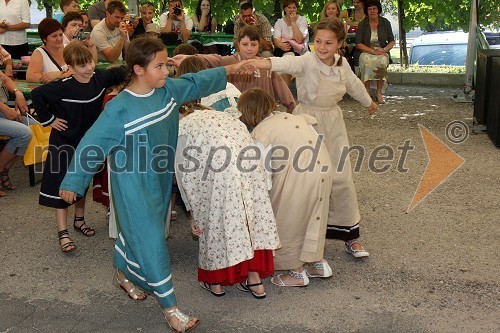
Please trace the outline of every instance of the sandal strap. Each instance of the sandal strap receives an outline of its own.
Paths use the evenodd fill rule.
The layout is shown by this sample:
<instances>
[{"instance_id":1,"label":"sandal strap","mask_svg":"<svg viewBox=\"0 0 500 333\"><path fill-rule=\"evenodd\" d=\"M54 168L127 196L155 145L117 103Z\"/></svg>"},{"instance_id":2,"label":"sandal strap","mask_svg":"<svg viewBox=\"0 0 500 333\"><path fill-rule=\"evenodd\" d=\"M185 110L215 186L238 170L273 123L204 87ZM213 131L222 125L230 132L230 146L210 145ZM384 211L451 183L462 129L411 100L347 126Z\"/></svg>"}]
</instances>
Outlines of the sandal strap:
<instances>
[{"instance_id":1,"label":"sandal strap","mask_svg":"<svg viewBox=\"0 0 500 333\"><path fill-rule=\"evenodd\" d=\"M252 284L248 284L248 279L246 285L247 288L254 287L261 285L262 285L262 281L258 283Z\"/></svg>"},{"instance_id":2,"label":"sandal strap","mask_svg":"<svg viewBox=\"0 0 500 333\"><path fill-rule=\"evenodd\" d=\"M58 234L59 239L68 238L70 237L62 237L65 236L69 236L68 230L66 229L59 231Z\"/></svg>"},{"instance_id":3,"label":"sandal strap","mask_svg":"<svg viewBox=\"0 0 500 333\"><path fill-rule=\"evenodd\" d=\"M186 331L186 327L189 322L192 318L187 315L183 313L177 308L170 310L164 312L164 315L165 319L170 327L178 332L184 332ZM176 317L178 321L177 325L178 326L174 328L171 323L172 317Z\"/></svg>"},{"instance_id":4,"label":"sandal strap","mask_svg":"<svg viewBox=\"0 0 500 333\"><path fill-rule=\"evenodd\" d=\"M290 270L289 272L290 276L296 279L300 279L304 280L304 278L303 273L305 272L300 273L293 270Z\"/></svg>"}]
</instances>

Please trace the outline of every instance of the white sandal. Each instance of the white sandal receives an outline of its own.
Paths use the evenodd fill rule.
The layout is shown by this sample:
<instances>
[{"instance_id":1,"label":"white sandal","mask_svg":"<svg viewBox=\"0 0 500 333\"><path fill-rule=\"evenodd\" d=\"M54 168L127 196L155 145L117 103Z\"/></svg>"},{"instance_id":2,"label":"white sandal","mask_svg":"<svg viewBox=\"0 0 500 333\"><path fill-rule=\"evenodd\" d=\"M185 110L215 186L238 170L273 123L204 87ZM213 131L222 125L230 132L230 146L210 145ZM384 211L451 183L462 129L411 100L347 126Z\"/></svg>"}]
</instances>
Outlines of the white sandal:
<instances>
[{"instance_id":1,"label":"white sandal","mask_svg":"<svg viewBox=\"0 0 500 333\"><path fill-rule=\"evenodd\" d=\"M302 284L286 284L282 281L281 276L286 275L284 274L277 275L272 278L271 279L271 283L278 286L283 287L304 287L308 285L309 283L309 279L307 275L305 268L301 273L292 270L288 271L290 272L287 274L296 279L302 279L304 283Z\"/></svg>"},{"instance_id":2,"label":"white sandal","mask_svg":"<svg viewBox=\"0 0 500 333\"><path fill-rule=\"evenodd\" d=\"M332 276L333 275L332 268L331 268L326 260L322 260L322 261L314 263L308 266L305 270L308 277L315 278L328 278ZM313 268L317 270L323 271L323 275L315 274L310 274L308 270L309 268Z\"/></svg>"},{"instance_id":3,"label":"white sandal","mask_svg":"<svg viewBox=\"0 0 500 333\"><path fill-rule=\"evenodd\" d=\"M182 312L177 308L164 312L164 317L167 323L172 330L181 333L188 332L194 329L200 322L200 320L194 317L190 317ZM178 323L175 328L171 323L173 317L177 318ZM188 323L195 319L194 325L188 328L187 327Z\"/></svg>"}]
</instances>

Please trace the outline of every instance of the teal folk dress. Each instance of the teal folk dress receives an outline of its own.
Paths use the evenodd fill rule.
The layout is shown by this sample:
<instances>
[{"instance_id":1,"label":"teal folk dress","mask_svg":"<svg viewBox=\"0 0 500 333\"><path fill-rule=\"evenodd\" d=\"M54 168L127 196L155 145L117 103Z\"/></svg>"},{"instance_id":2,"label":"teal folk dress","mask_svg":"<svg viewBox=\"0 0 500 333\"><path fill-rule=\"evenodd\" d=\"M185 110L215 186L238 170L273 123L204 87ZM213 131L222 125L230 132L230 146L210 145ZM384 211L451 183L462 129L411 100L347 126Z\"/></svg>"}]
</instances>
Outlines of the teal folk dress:
<instances>
[{"instance_id":1,"label":"teal folk dress","mask_svg":"<svg viewBox=\"0 0 500 333\"><path fill-rule=\"evenodd\" d=\"M119 231L119 235L115 244L114 265L123 272L130 281L156 296L162 308L176 306L176 300L172 282L169 257L164 231L171 193L174 165L175 149L177 142L179 122L178 109L184 102L198 99L226 88L226 73L224 68L214 68L195 74L187 74L177 79L167 79L165 86L142 95L125 90L107 104L104 111L79 144L69 170L60 188L83 195L94 173L106 156L110 156L112 195Z\"/></svg>"}]
</instances>

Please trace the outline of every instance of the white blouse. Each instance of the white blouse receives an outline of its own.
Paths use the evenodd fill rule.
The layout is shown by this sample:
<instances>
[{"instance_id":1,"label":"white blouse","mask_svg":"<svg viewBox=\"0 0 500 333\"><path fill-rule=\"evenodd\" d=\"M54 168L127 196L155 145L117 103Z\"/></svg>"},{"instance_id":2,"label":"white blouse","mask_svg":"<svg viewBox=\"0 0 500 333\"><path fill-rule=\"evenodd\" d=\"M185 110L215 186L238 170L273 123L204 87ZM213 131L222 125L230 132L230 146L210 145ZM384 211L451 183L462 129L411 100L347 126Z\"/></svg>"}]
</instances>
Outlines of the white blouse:
<instances>
[{"instance_id":1,"label":"white blouse","mask_svg":"<svg viewBox=\"0 0 500 333\"><path fill-rule=\"evenodd\" d=\"M13 25L24 22L25 23L30 23L30 11L29 4L28 0L10 0L7 5L4 0L0 1L0 22L6 21L9 25ZM28 42L26 30L19 30L17 31L7 31L1 34L0 35L0 44L3 45L13 46L20 45L24 44Z\"/></svg>"},{"instance_id":2,"label":"white blouse","mask_svg":"<svg viewBox=\"0 0 500 333\"><path fill-rule=\"evenodd\" d=\"M272 71L287 73L296 76L297 88L298 102L313 107L317 94L319 83L323 74L327 80L341 82L345 84L347 93L361 104L366 107L370 106L372 100L366 91L363 84L352 71L348 63L347 59L343 58L341 67L335 65L341 55L335 54L335 64L332 66L328 66L321 61L315 54L311 52L299 57L271 57Z\"/></svg>"},{"instance_id":3,"label":"white blouse","mask_svg":"<svg viewBox=\"0 0 500 333\"><path fill-rule=\"evenodd\" d=\"M293 38L294 37L292 26L288 26L285 22L283 18L281 18L276 21L274 28L273 37L277 39L280 39L285 36ZM306 18L302 16L298 16L297 21L297 25L302 33L304 37L304 50L300 54L302 55L308 51L308 43L309 39L308 24Z\"/></svg>"}]
</instances>

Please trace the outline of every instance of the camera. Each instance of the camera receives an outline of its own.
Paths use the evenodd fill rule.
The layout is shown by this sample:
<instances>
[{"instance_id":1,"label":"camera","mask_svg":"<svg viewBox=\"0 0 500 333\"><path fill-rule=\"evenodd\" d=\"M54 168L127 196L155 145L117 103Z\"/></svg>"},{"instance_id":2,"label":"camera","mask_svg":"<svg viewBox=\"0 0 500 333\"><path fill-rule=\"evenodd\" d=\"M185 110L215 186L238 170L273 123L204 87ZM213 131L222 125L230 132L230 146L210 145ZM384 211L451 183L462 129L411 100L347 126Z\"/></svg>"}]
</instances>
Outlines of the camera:
<instances>
[{"instance_id":1,"label":"camera","mask_svg":"<svg viewBox=\"0 0 500 333\"><path fill-rule=\"evenodd\" d=\"M90 32L84 32L83 28L82 30L81 28L78 33L77 38L78 41L82 41L86 39L89 39L90 37Z\"/></svg>"},{"instance_id":2,"label":"camera","mask_svg":"<svg viewBox=\"0 0 500 333\"><path fill-rule=\"evenodd\" d=\"M182 14L182 10L180 6L178 5L176 5L173 10L174 15L177 16L181 15Z\"/></svg>"}]
</instances>

